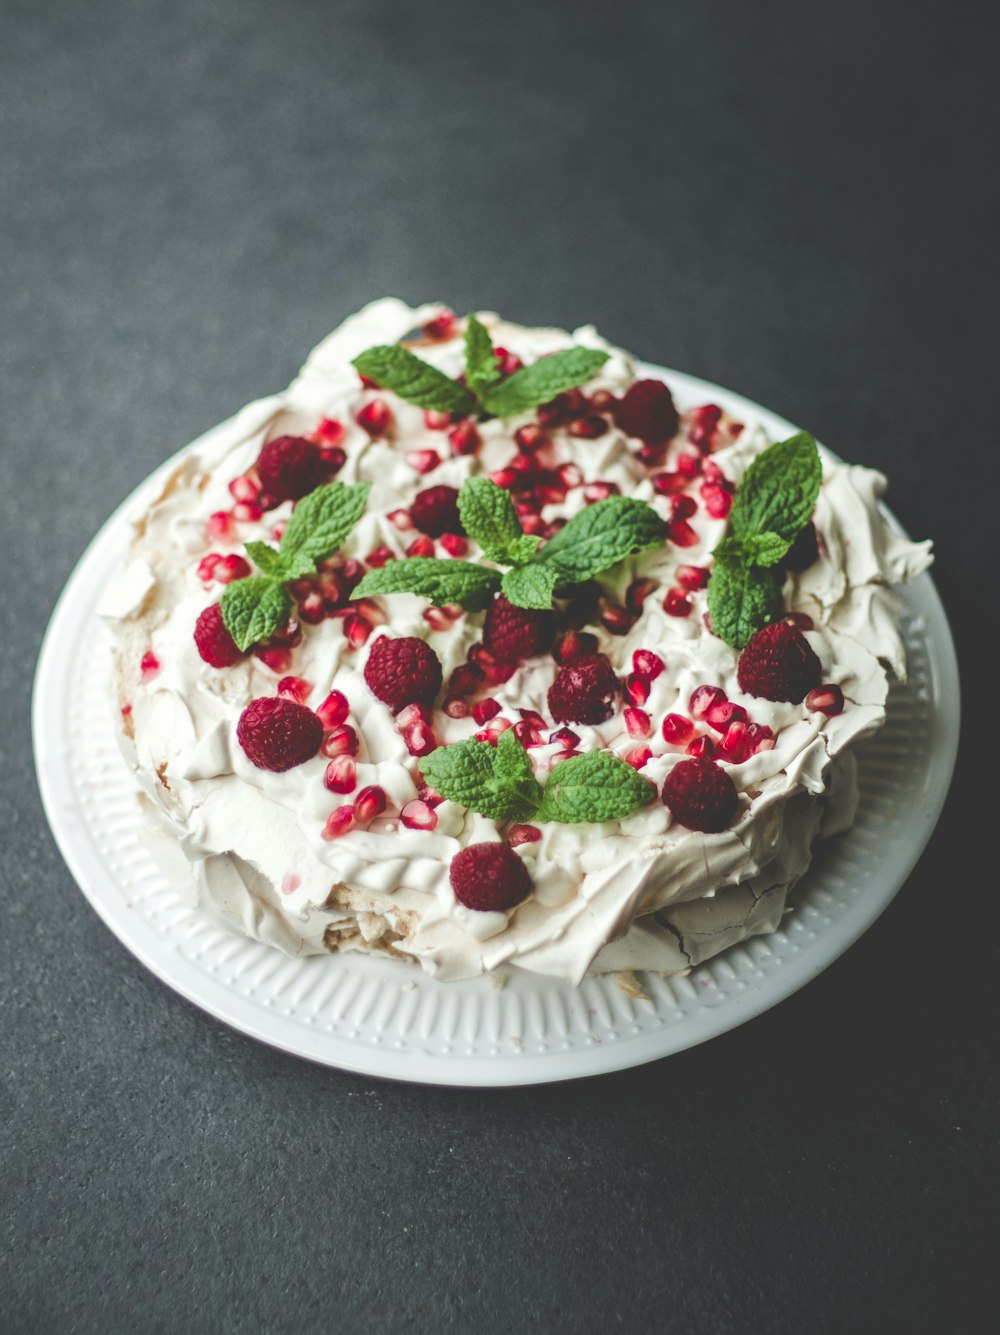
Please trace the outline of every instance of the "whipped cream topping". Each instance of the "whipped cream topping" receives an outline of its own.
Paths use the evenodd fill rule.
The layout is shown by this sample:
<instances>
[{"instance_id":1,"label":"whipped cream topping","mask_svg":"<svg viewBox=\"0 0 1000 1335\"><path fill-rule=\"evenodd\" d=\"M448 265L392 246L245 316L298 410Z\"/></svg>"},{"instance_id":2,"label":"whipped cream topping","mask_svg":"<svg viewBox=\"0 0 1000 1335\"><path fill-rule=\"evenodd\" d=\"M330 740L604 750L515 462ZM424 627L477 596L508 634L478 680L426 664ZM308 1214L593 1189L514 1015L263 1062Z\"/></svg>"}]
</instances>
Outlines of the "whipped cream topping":
<instances>
[{"instance_id":1,"label":"whipped cream topping","mask_svg":"<svg viewBox=\"0 0 1000 1335\"><path fill-rule=\"evenodd\" d=\"M294 955L339 949L392 949L444 979L459 979L508 964L577 981L590 969L683 969L746 936L776 927L790 888L808 867L814 838L850 824L855 796L851 748L883 723L888 671L906 673L897 597L890 586L911 579L930 564L929 544L912 544L891 530L878 508L884 477L824 456L824 479L815 514L821 557L785 583L785 607L813 618L807 638L823 664L823 680L841 686L847 707L834 717L741 694L736 680L737 653L705 628L705 593L692 594L693 615L670 617L661 604L679 565L707 565L727 526L700 506L690 521L698 545L663 547L627 560L597 581L618 602L639 573L657 585L626 635L588 625L619 674L630 672L633 650L653 650L667 663L644 706L653 722L652 756L641 772L658 787L686 752L663 741L658 725L667 712L686 713L690 693L699 685L716 685L775 735L775 747L727 768L741 796L731 828L711 836L683 828L659 799L618 823L540 826L541 839L518 847L534 882L533 897L509 913L479 913L456 903L448 878L449 862L463 846L503 836L496 823L444 800L433 831L403 828L398 810L417 795L419 760L409 755L392 714L367 688L360 673L377 635L420 636L435 649L447 678L481 636L483 614L464 614L439 631L428 624L425 600L404 594L384 600L386 620L360 650L351 647L340 618L307 627L290 670L312 684L307 703L316 708L333 688L344 692L358 736L357 788L378 784L389 799L385 815L332 841L322 837L327 816L344 801L325 788L323 755L282 774L255 768L236 741L236 721L251 698L274 694L280 676L255 656L221 672L202 662L191 635L197 615L222 592L199 579L198 562L208 551L240 551L248 539L274 540L273 528L291 512L288 503L239 528L231 545L208 540L207 517L232 505L228 482L251 469L268 438L313 432L324 416L344 423L346 459L337 479L372 483L367 509L342 551L361 560L383 545L401 557L416 533L401 533L387 517L423 489L502 468L516 451L514 432L534 415L482 422L478 454L452 456L445 433L428 429L421 409L362 387L349 360L371 345L398 341L441 311L385 299L366 308L318 346L286 393L256 402L182 458L157 500L137 518L131 558L100 609L118 630L122 744L140 782L191 862L197 900L246 933ZM670 498L658 496L629 439L613 426L596 440L552 429L552 464L575 463L586 482L605 481L670 516ZM634 360L586 327L573 332L523 328L483 315L495 341L528 362L573 343L607 350L610 358L587 387L622 394L636 376ZM512 722L528 707L548 718L547 693L558 667L549 655L526 661L507 682L486 688ZM711 458L734 483L770 441L759 424L748 420L732 443ZM623 756L636 745L619 711L598 727L573 724L580 751L603 747ZM354 416L374 396L390 401L396 425L389 439L370 439ZM454 377L463 371L462 339L420 345L418 355ZM472 737L479 725L435 711L434 729L441 744ZM579 485L541 512L546 520L574 515L587 501ZM432 448L443 460L428 476L414 471L408 453ZM542 782L560 748L549 743L528 751ZM671 445L665 469L685 447L682 435ZM159 668L140 669L149 651Z\"/></svg>"}]
</instances>

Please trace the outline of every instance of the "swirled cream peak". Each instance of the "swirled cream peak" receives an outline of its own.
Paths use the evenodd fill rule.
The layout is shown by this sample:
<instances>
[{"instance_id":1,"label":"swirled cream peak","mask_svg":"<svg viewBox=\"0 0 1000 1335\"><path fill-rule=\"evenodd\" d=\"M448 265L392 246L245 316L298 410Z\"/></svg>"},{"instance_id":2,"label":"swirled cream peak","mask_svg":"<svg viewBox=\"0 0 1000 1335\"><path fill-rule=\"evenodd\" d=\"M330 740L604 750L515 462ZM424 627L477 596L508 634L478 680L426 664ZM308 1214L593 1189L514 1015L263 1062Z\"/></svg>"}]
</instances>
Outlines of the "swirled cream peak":
<instances>
[{"instance_id":1,"label":"swirled cream peak","mask_svg":"<svg viewBox=\"0 0 1000 1335\"><path fill-rule=\"evenodd\" d=\"M389 519L424 488L502 469L517 452L514 431L534 414L480 422L480 451L455 455L419 409L386 393L396 423L390 436L373 440L354 420L370 397L349 362L366 347L402 340L442 309L387 300L371 304L318 345L287 392L256 402L183 454L156 496L136 516L131 558L101 608L117 628L122 744L139 780L191 863L198 902L246 933L293 955L335 949L383 950L416 960L431 974L454 980L509 964L577 981L590 969L647 967L680 970L743 937L775 927L790 888L806 869L825 811L832 826L849 824L853 791L851 748L883 723L888 669L902 676L905 665L894 586L930 564L929 544L912 544L888 526L878 506L885 478L823 455L824 478L815 514L821 555L807 570L786 579L786 607L813 620L807 638L822 662L824 680L841 686L847 705L836 717L742 695L736 679L737 654L705 627L703 593L694 593L689 617L669 616L662 603L680 565L706 566L727 525L700 506L690 521L697 540L685 548L668 542L599 577L605 596L619 602L639 574L654 588L625 634L588 626L619 673L628 673L635 649L654 650L668 666L650 685L651 756L641 772L659 787L685 751L664 741L658 726L668 712L684 713L697 685L716 685L774 733L774 747L727 768L740 794L740 807L730 829L710 836L680 827L660 800L617 823L540 826L541 839L517 847L535 883L532 897L510 913L477 913L455 902L447 873L454 854L471 843L503 837L504 828L445 800L433 830L405 829L398 811L419 792L419 760L409 754L391 713L367 689L361 672L377 635L419 635L435 649L447 678L482 636L482 613L429 622L424 601L409 595L392 596L366 644L353 648L341 617L306 626L290 671L312 684L307 703L315 707L334 689L344 692L358 737L357 788L378 784L387 794L387 810L367 827L324 840L325 821L342 799L325 788L323 755L282 774L252 766L235 739L235 722L250 699L275 693L279 676L255 655L222 672L203 663L191 638L195 619L222 591L198 577L205 553L239 551L250 538L271 541L290 504L236 527L230 544L209 541L207 518L232 506L229 482L251 470L265 442L283 434L312 434L324 418L344 425L342 481L372 483L367 509L344 547L343 557L363 560L378 547L402 556L413 537ZM552 427L547 464L574 466L582 478L646 500L669 519L671 497L659 495L630 441L612 424L595 440ZM588 387L621 395L637 376L634 360L588 327L573 332L522 328L483 314L496 342L528 362L574 343L604 349L610 357ZM528 708L547 716L547 693L558 665L547 655L530 659L489 692L512 723ZM727 433L712 460L734 484L769 440L758 422ZM619 710L599 727L573 725L581 752L600 746L624 757L634 746ZM460 334L440 341L419 340L417 354L453 377L463 371L463 344ZM436 710L433 724L441 744L471 737L478 725ZM541 510L545 521L568 519L588 501L583 484ZM542 781L560 748L548 742L529 751ZM441 461L428 477L416 471L408 455L433 449ZM161 669L144 681L138 664L151 649ZM683 426L662 467L669 469L686 447Z\"/></svg>"}]
</instances>

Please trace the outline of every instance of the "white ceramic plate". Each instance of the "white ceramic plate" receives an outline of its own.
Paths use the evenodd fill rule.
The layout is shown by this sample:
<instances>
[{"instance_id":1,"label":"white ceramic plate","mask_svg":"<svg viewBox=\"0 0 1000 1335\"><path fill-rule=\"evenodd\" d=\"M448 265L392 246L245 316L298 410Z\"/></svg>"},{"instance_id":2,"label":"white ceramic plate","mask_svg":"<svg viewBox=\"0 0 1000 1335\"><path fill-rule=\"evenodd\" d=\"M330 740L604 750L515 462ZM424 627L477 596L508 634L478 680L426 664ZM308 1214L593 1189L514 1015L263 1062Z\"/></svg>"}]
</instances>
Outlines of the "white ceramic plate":
<instances>
[{"instance_id":1,"label":"white ceramic plate","mask_svg":"<svg viewBox=\"0 0 1000 1335\"><path fill-rule=\"evenodd\" d=\"M117 510L90 545L61 595L43 644L34 687L33 726L38 780L47 815L67 865L95 909L126 946L166 984L222 1021L277 1048L321 1063L382 1077L464 1086L515 1085L568 1079L629 1067L690 1047L742 1023L784 999L831 963L870 926L903 884L937 822L954 767L959 727L959 688L954 646L941 604L929 576L922 576L907 590L904 621L911 680L892 690L887 725L860 753L861 807L853 829L819 849L813 867L797 889L780 930L732 948L684 977L639 976L650 1000L632 999L608 976L587 979L579 987L517 971L500 990L487 979L441 984L402 962L354 955L290 959L256 942L234 935L183 903L145 849L136 790L116 744L110 697L112 639L94 615L96 601L128 549L130 516L144 509L174 461L168 461ZM735 394L678 372L646 367L667 380L681 404L716 401L738 417L757 417L776 440L794 433L793 425Z\"/></svg>"}]
</instances>

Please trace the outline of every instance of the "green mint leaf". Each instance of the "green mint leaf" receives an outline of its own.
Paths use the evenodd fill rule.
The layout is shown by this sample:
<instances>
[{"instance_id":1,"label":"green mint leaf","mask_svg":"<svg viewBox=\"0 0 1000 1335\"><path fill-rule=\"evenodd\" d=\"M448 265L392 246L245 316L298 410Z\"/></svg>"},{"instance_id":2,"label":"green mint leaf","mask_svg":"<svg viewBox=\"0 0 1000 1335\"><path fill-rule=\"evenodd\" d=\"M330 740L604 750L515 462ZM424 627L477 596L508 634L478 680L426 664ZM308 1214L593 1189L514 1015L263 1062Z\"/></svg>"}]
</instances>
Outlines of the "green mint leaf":
<instances>
[{"instance_id":1,"label":"green mint leaf","mask_svg":"<svg viewBox=\"0 0 1000 1335\"><path fill-rule=\"evenodd\" d=\"M791 546L791 541L776 533L769 531L748 535L743 541L747 558L753 565L764 568L776 565L787 553Z\"/></svg>"},{"instance_id":2,"label":"green mint leaf","mask_svg":"<svg viewBox=\"0 0 1000 1335\"><path fill-rule=\"evenodd\" d=\"M638 499L616 496L596 503L578 512L541 550L535 559L536 563L556 565L566 583L582 581L613 566L630 554L663 542L666 532L666 524L651 506Z\"/></svg>"},{"instance_id":3,"label":"green mint leaf","mask_svg":"<svg viewBox=\"0 0 1000 1335\"><path fill-rule=\"evenodd\" d=\"M503 378L494 351L493 343L489 332L473 313L467 317L465 337L466 378L471 389L480 399Z\"/></svg>"},{"instance_id":4,"label":"green mint leaf","mask_svg":"<svg viewBox=\"0 0 1000 1335\"><path fill-rule=\"evenodd\" d=\"M573 347L540 359L531 365L503 379L485 393L482 400L485 410L497 416L508 416L528 410L551 400L559 394L589 380L608 359L608 353L581 347Z\"/></svg>"},{"instance_id":5,"label":"green mint leaf","mask_svg":"<svg viewBox=\"0 0 1000 1335\"><path fill-rule=\"evenodd\" d=\"M428 598L433 605L457 604L470 611L481 610L489 604L500 585L500 572L474 563L455 560L416 557L391 561L379 569L369 570L353 591L352 599L405 592Z\"/></svg>"},{"instance_id":6,"label":"green mint leaf","mask_svg":"<svg viewBox=\"0 0 1000 1335\"><path fill-rule=\"evenodd\" d=\"M524 536L521 524L509 493L487 478L476 477L465 480L458 497L459 512L465 532L481 546L488 559L507 562L506 555L512 545Z\"/></svg>"},{"instance_id":7,"label":"green mint leaf","mask_svg":"<svg viewBox=\"0 0 1000 1335\"><path fill-rule=\"evenodd\" d=\"M553 594L556 586L562 579L560 570L554 565L547 566L538 561L506 571L502 577L501 588L508 601L523 608L540 609L551 609L553 605Z\"/></svg>"},{"instance_id":8,"label":"green mint leaf","mask_svg":"<svg viewBox=\"0 0 1000 1335\"><path fill-rule=\"evenodd\" d=\"M240 650L245 652L255 643L268 638L286 623L291 613L292 599L281 582L268 575L259 575L236 580L226 586L221 599L221 610L224 624Z\"/></svg>"},{"instance_id":9,"label":"green mint leaf","mask_svg":"<svg viewBox=\"0 0 1000 1335\"><path fill-rule=\"evenodd\" d=\"M286 561L279 552L268 544L260 541L251 541L246 543L245 548L248 555L261 572L280 580L288 578Z\"/></svg>"},{"instance_id":10,"label":"green mint leaf","mask_svg":"<svg viewBox=\"0 0 1000 1335\"><path fill-rule=\"evenodd\" d=\"M812 517L822 481L822 464L814 439L807 433L801 432L786 440L775 443L762 452L748 468L738 489L730 516L731 531L735 536L744 538L752 534L773 533L791 543Z\"/></svg>"},{"instance_id":11,"label":"green mint leaf","mask_svg":"<svg viewBox=\"0 0 1000 1335\"><path fill-rule=\"evenodd\" d=\"M782 578L774 571L737 561L715 558L708 586L708 607L713 633L735 649L742 649L756 631L783 614Z\"/></svg>"},{"instance_id":12,"label":"green mint leaf","mask_svg":"<svg viewBox=\"0 0 1000 1335\"><path fill-rule=\"evenodd\" d=\"M624 761L606 751L592 751L557 763L551 771L536 818L540 821L555 821L563 823L599 822L620 819L650 802L656 795L656 787Z\"/></svg>"},{"instance_id":13,"label":"green mint leaf","mask_svg":"<svg viewBox=\"0 0 1000 1335\"><path fill-rule=\"evenodd\" d=\"M312 572L309 566L302 572L302 563L311 561L313 569L316 563L337 552L346 540L364 510L371 483L349 484L335 482L317 488L296 504L278 549L287 566L297 571L293 578Z\"/></svg>"},{"instance_id":14,"label":"green mint leaf","mask_svg":"<svg viewBox=\"0 0 1000 1335\"><path fill-rule=\"evenodd\" d=\"M514 565L523 565L532 560L537 550L541 540L537 535L525 534L511 543L507 551L507 560Z\"/></svg>"},{"instance_id":15,"label":"green mint leaf","mask_svg":"<svg viewBox=\"0 0 1000 1335\"><path fill-rule=\"evenodd\" d=\"M439 748L421 760L421 772L429 785L449 800L494 820L525 820L533 817L541 799L541 789L534 777L529 758L509 729L510 741L500 746L507 733L502 734L496 749L487 743L471 740Z\"/></svg>"},{"instance_id":16,"label":"green mint leaf","mask_svg":"<svg viewBox=\"0 0 1000 1335\"><path fill-rule=\"evenodd\" d=\"M406 348L395 344L374 347L360 354L352 363L359 372L379 385L394 392L401 398L422 408L450 413L469 414L477 411L478 405L475 395L461 384L417 357Z\"/></svg>"}]
</instances>

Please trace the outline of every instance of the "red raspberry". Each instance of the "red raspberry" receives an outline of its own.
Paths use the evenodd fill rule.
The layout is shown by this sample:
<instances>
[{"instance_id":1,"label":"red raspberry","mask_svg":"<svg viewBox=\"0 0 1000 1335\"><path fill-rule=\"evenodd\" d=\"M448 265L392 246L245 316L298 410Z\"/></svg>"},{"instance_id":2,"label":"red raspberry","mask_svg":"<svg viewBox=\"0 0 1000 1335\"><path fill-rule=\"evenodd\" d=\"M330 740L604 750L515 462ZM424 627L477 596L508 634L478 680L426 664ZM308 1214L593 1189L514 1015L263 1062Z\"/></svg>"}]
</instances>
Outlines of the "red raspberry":
<instances>
[{"instance_id":1,"label":"red raspberry","mask_svg":"<svg viewBox=\"0 0 1000 1335\"><path fill-rule=\"evenodd\" d=\"M752 637L740 655L737 672L740 690L746 694L777 701L800 703L811 690L820 685L822 673L820 660L798 628L790 620L781 620L765 626Z\"/></svg>"},{"instance_id":2,"label":"red raspberry","mask_svg":"<svg viewBox=\"0 0 1000 1335\"><path fill-rule=\"evenodd\" d=\"M661 442L672 438L677 432L679 424L678 415L669 389L660 381L647 379L634 382L614 410L614 419L617 426L628 435L637 437L645 442Z\"/></svg>"},{"instance_id":3,"label":"red raspberry","mask_svg":"<svg viewBox=\"0 0 1000 1335\"><path fill-rule=\"evenodd\" d=\"M730 776L711 760L694 758L679 762L666 777L662 792L662 799L678 823L690 829L705 832L720 832L729 825L736 811L738 800L737 791Z\"/></svg>"},{"instance_id":4,"label":"red raspberry","mask_svg":"<svg viewBox=\"0 0 1000 1335\"><path fill-rule=\"evenodd\" d=\"M238 648L224 623L220 604L216 603L203 610L195 623L194 638L199 654L206 663L215 668L225 668L233 665L244 657L243 652Z\"/></svg>"},{"instance_id":5,"label":"red raspberry","mask_svg":"<svg viewBox=\"0 0 1000 1335\"><path fill-rule=\"evenodd\" d=\"M303 763L317 754L323 740L324 732L321 719L303 704L285 697L265 697L253 700L243 711L237 725L237 738L247 756L256 767L275 772L283 772Z\"/></svg>"},{"instance_id":6,"label":"red raspberry","mask_svg":"<svg viewBox=\"0 0 1000 1335\"><path fill-rule=\"evenodd\" d=\"M383 635L373 643L364 670L365 681L375 696L395 712L414 702L430 704L443 683L441 664L434 650L421 639L414 637L392 638Z\"/></svg>"},{"instance_id":7,"label":"red raspberry","mask_svg":"<svg viewBox=\"0 0 1000 1335\"><path fill-rule=\"evenodd\" d=\"M620 683L609 660L602 654L597 653L578 658L561 668L548 692L548 706L554 720L563 723L577 722L594 725L604 722L611 716L613 699L618 691Z\"/></svg>"},{"instance_id":8,"label":"red raspberry","mask_svg":"<svg viewBox=\"0 0 1000 1335\"><path fill-rule=\"evenodd\" d=\"M503 594L499 594L488 609L483 629L483 641L488 651L499 659L516 661L543 652L552 642L555 626L555 616L551 611L527 609L511 604Z\"/></svg>"},{"instance_id":9,"label":"red raspberry","mask_svg":"<svg viewBox=\"0 0 1000 1335\"><path fill-rule=\"evenodd\" d=\"M450 870L450 881L456 899L467 908L480 911L495 911L513 908L529 896L533 889L530 876L524 863L506 844L486 842L467 846L452 859Z\"/></svg>"},{"instance_id":10,"label":"red raspberry","mask_svg":"<svg viewBox=\"0 0 1000 1335\"><path fill-rule=\"evenodd\" d=\"M321 484L328 472L319 445L304 437L282 436L265 444L257 461L256 468L263 491L276 501L301 499Z\"/></svg>"},{"instance_id":11,"label":"red raspberry","mask_svg":"<svg viewBox=\"0 0 1000 1335\"><path fill-rule=\"evenodd\" d=\"M410 506L410 515L415 526L422 532L432 537L440 537L443 533L462 534L466 533L459 515L457 502L459 493L456 488L446 485L436 485L418 492Z\"/></svg>"}]
</instances>

